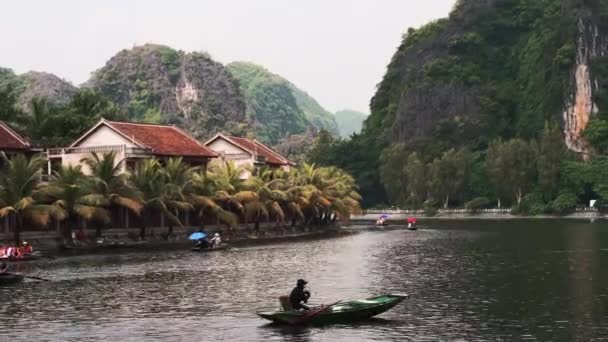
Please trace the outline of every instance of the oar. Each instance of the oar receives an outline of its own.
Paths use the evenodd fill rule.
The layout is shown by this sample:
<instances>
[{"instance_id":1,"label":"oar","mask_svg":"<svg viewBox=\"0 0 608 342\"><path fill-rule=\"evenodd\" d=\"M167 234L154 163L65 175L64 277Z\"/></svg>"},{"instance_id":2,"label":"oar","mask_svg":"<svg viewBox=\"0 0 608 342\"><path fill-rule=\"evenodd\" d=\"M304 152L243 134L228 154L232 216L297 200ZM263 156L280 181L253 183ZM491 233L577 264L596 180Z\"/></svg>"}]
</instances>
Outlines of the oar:
<instances>
[{"instance_id":1,"label":"oar","mask_svg":"<svg viewBox=\"0 0 608 342\"><path fill-rule=\"evenodd\" d=\"M341 302L342 300L330 304L313 310L308 311L307 313L295 320L290 324L295 325L303 324L309 321L313 318L324 312Z\"/></svg>"},{"instance_id":2,"label":"oar","mask_svg":"<svg viewBox=\"0 0 608 342\"><path fill-rule=\"evenodd\" d=\"M24 278L28 278L42 281L50 281L50 279L47 279L39 277L34 276L20 275L24 277Z\"/></svg>"}]
</instances>

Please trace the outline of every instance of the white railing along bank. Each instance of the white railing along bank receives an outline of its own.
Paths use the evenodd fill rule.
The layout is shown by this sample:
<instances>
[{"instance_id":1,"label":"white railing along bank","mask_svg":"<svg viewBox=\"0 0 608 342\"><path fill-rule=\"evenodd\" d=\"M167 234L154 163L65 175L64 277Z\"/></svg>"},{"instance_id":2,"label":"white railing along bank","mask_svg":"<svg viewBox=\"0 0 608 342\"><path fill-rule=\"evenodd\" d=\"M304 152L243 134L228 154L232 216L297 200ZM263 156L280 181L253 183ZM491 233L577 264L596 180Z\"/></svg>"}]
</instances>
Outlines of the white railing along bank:
<instances>
[{"instance_id":1,"label":"white railing along bank","mask_svg":"<svg viewBox=\"0 0 608 342\"><path fill-rule=\"evenodd\" d=\"M469 213L473 214L482 213L505 214L509 214L512 210L508 208L475 209L477 210L469 209L461 209L439 209L436 211L440 214L464 214ZM395 215L416 214L424 214L424 209L409 210L411 209L368 209L363 211L363 215L370 214L391 214ZM576 213L599 212L598 208L592 208L586 207L584 208L576 208L575 211Z\"/></svg>"}]
</instances>

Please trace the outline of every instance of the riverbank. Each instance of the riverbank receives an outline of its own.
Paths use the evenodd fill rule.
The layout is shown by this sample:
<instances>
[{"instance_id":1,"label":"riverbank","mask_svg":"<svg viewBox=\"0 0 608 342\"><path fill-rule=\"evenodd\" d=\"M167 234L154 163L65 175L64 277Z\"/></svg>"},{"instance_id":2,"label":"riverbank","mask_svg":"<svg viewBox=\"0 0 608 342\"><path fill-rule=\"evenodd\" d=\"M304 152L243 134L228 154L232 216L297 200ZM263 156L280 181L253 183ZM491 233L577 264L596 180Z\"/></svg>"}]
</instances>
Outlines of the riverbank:
<instances>
[{"instance_id":1,"label":"riverbank","mask_svg":"<svg viewBox=\"0 0 608 342\"><path fill-rule=\"evenodd\" d=\"M512 215L508 209L488 209L480 211L473 211L461 209L439 210L436 215L431 216L425 215L424 210L369 210L360 215L353 215L350 220L354 223L373 223L378 219L380 215L388 215L387 221L390 223L405 222L408 217L416 217L417 219L434 220L469 220L473 219L488 220L522 220L567 219L598 220L608 219L608 215L599 211L594 208L585 208L566 215L538 215L534 216L518 215Z\"/></svg>"},{"instance_id":2,"label":"riverbank","mask_svg":"<svg viewBox=\"0 0 608 342\"><path fill-rule=\"evenodd\" d=\"M44 255L77 255L142 250L142 251L153 250L188 249L193 245L193 241L188 240L188 236L197 229L191 228L174 228L172 236L167 236L167 228L158 228L148 229L148 235L145 240L138 239L139 229L103 229L101 238L94 238L95 230L85 230L86 241L76 241L74 246L67 248L63 246L61 237L54 231L38 232L30 232L26 231L22 233L22 238ZM207 228L206 232L212 235L216 232L220 233L224 242L235 247L276 243L288 241L295 241L308 239L327 238L356 233L351 230L345 229L338 225L322 226L278 226L274 224L262 224L258 230L251 227L230 228L215 226ZM0 245L11 243L12 234L3 234L0 239Z\"/></svg>"}]
</instances>

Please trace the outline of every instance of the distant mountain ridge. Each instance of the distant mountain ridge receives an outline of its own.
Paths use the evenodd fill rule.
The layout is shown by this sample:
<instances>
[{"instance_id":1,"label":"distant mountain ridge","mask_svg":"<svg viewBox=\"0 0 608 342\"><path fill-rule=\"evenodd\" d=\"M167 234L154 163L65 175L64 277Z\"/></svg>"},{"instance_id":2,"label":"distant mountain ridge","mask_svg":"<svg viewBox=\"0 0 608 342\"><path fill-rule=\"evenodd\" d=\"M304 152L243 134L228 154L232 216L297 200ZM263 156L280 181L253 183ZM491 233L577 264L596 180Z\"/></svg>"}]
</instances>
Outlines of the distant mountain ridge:
<instances>
[{"instance_id":1,"label":"distant mountain ridge","mask_svg":"<svg viewBox=\"0 0 608 342\"><path fill-rule=\"evenodd\" d=\"M26 114L32 98L44 98L49 104L64 105L81 89L89 89L115 103L129 120L159 123L174 124L190 131L199 138L204 139L218 132L244 136L254 136L264 142L274 145L294 134L301 134L311 130L324 129L338 136L338 128L333 114L324 109L316 100L292 83L260 66L250 63L232 63L226 67L203 52L183 52L163 45L147 44L120 51L93 73L92 77L79 88L53 74L32 71L18 76L10 69L0 68L0 88L9 85L18 98L18 105Z\"/></svg>"},{"instance_id":2,"label":"distant mountain ridge","mask_svg":"<svg viewBox=\"0 0 608 342\"><path fill-rule=\"evenodd\" d=\"M352 134L361 132L362 126L364 121L367 117L367 114L360 112L352 110L340 110L335 113L335 118L339 129L340 137L347 138L351 136Z\"/></svg>"},{"instance_id":3,"label":"distant mountain ridge","mask_svg":"<svg viewBox=\"0 0 608 342\"><path fill-rule=\"evenodd\" d=\"M275 145L281 139L293 134L299 134L304 132L309 128L324 129L335 135L339 134L338 129L333 115L325 109L312 97L281 76L272 73L264 67L248 62L234 62L227 65L227 68L239 82L247 103L247 109L250 116L255 118L257 127L261 126L260 132L263 139Z\"/></svg>"}]
</instances>

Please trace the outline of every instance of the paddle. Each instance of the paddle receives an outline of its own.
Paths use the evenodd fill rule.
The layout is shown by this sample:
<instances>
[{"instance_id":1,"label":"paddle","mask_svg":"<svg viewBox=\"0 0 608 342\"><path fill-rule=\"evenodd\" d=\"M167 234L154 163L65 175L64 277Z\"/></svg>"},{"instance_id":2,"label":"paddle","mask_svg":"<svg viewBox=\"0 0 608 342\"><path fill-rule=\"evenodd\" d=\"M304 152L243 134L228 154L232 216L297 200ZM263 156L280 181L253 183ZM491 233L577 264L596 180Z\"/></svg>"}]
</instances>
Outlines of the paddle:
<instances>
[{"instance_id":1,"label":"paddle","mask_svg":"<svg viewBox=\"0 0 608 342\"><path fill-rule=\"evenodd\" d=\"M308 312L292 322L291 324L294 325L303 324L322 313L341 302L343 300L341 300L328 305L323 305L320 307L316 309L308 311Z\"/></svg>"},{"instance_id":2,"label":"paddle","mask_svg":"<svg viewBox=\"0 0 608 342\"><path fill-rule=\"evenodd\" d=\"M42 281L50 281L50 279L41 278L41 277L32 276L22 275L24 278L28 278L37 280Z\"/></svg>"}]
</instances>

